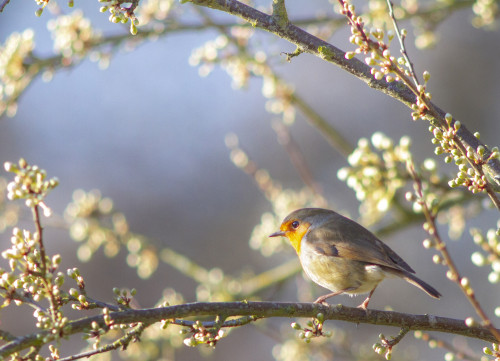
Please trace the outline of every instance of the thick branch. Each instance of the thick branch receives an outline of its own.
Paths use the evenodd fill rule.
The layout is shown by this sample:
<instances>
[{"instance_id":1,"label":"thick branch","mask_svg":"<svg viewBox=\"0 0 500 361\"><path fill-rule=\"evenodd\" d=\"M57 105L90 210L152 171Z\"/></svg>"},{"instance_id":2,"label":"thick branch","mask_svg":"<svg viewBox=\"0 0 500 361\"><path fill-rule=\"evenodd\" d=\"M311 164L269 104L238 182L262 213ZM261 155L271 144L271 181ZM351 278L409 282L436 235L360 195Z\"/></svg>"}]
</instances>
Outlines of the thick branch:
<instances>
[{"instance_id":1,"label":"thick branch","mask_svg":"<svg viewBox=\"0 0 500 361\"><path fill-rule=\"evenodd\" d=\"M396 312L373 310L365 311L361 309L347 307L340 305L332 306L310 303L243 302L215 302L213 303L192 303L160 308L122 311L108 314L114 324L134 324L140 322L149 324L168 319L179 319L179 318L223 315L227 317L236 316L254 316L258 318L283 317L289 318L306 317L316 317L318 313L323 313L325 320L339 320L358 324L363 323L399 327L406 327L412 330L433 331L449 333L491 342L497 342L494 337L486 327L466 327L464 320L454 319L430 315L415 315ZM39 346L44 341L49 342L55 338L49 330L20 337L0 347L0 357L4 358L13 353L18 352L32 346ZM78 333L87 332L92 329L92 323L96 322L101 328L107 329L103 314L77 320L69 323L62 336L67 336Z\"/></svg>"},{"instance_id":2,"label":"thick branch","mask_svg":"<svg viewBox=\"0 0 500 361\"><path fill-rule=\"evenodd\" d=\"M355 58L348 60L344 57L345 53L329 43L310 34L298 27L290 23L279 22L271 15L266 14L236 0L190 0L194 4L207 7L222 11L239 17L253 25L276 35L294 44L304 52L308 52L340 67L365 82L369 86L386 94L400 101L410 108L416 102L417 98L410 88L398 82L387 83L384 79L378 81L371 75L369 66ZM462 126L456 133L463 143L475 150L480 145L485 146L485 159L490 155L491 151L472 134L466 127ZM500 188L500 160L492 159L483 167L491 179L496 191ZM432 123L438 120L438 124L444 121L445 112L431 102L433 112L430 113Z\"/></svg>"}]
</instances>

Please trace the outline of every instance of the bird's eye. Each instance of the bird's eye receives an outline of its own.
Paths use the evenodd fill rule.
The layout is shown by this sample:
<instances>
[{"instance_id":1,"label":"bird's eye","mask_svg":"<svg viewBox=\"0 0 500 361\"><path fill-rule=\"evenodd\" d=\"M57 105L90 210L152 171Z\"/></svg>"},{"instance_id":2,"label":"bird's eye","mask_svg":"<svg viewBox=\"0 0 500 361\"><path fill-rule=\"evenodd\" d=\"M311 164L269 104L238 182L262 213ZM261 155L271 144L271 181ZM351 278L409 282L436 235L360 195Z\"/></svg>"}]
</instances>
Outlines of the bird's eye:
<instances>
[{"instance_id":1,"label":"bird's eye","mask_svg":"<svg viewBox=\"0 0 500 361\"><path fill-rule=\"evenodd\" d=\"M293 221L291 225L294 229L298 228L299 224L300 224L299 221L294 221L294 223Z\"/></svg>"}]
</instances>

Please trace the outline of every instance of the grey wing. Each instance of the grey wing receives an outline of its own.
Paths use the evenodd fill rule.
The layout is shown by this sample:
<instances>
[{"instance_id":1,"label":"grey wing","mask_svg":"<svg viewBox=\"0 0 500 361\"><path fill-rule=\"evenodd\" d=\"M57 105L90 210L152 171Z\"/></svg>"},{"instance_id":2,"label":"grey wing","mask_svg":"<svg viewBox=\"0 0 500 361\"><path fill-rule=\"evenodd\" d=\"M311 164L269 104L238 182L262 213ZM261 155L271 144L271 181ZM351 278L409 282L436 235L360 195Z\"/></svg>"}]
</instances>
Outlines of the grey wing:
<instances>
[{"instance_id":1,"label":"grey wing","mask_svg":"<svg viewBox=\"0 0 500 361\"><path fill-rule=\"evenodd\" d=\"M323 227L310 230L307 235L308 240L319 253L376 264L413 273L415 272L399 255L381 241L372 233L357 223L347 218L337 214L338 217Z\"/></svg>"}]
</instances>

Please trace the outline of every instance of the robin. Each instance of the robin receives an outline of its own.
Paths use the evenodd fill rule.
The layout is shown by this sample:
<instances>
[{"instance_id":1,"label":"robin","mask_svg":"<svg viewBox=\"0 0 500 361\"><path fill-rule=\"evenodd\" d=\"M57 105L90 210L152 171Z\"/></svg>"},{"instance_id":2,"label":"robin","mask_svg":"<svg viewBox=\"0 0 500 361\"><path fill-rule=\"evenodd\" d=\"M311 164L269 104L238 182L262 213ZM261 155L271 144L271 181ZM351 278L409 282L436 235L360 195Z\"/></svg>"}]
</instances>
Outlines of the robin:
<instances>
[{"instance_id":1,"label":"robin","mask_svg":"<svg viewBox=\"0 0 500 361\"><path fill-rule=\"evenodd\" d=\"M332 292L318 298L314 303L324 303L328 298L345 293L353 295L369 293L368 297L358 307L366 310L371 297L379 283L386 277L393 276L401 277L408 282L421 289L433 298L440 298L440 293L431 286L414 275L415 271L398 255L390 248L369 231L354 221L330 210L317 208L303 208L290 213L283 221L278 231L270 235L270 237L284 236L288 238L295 249L305 272L315 283L332 291Z\"/></svg>"}]
</instances>

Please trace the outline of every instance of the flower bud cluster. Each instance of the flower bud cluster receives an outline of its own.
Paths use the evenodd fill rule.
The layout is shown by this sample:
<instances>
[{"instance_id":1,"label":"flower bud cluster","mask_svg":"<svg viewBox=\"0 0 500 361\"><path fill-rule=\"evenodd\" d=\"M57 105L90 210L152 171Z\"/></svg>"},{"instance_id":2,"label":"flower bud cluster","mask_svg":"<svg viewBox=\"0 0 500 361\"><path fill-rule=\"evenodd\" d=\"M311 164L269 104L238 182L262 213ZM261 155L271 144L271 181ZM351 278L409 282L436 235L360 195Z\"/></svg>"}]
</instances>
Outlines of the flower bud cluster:
<instances>
[{"instance_id":1,"label":"flower bud cluster","mask_svg":"<svg viewBox=\"0 0 500 361\"><path fill-rule=\"evenodd\" d=\"M198 74L203 77L209 75L216 66L221 66L228 74L232 79L232 86L237 89L246 87L252 75L262 76L269 72L269 68L265 64L267 58L264 52L259 50L252 54L249 45L249 41L256 31L251 28L234 27L230 29L230 36L220 35L214 39L208 41L202 46L193 50L189 59L190 66L198 66ZM243 57L242 53L242 49L246 49Z\"/></svg>"},{"instance_id":2,"label":"flower bud cluster","mask_svg":"<svg viewBox=\"0 0 500 361\"><path fill-rule=\"evenodd\" d=\"M372 28L369 32L365 28L361 17L356 15L354 9L354 5L350 4L347 0L340 0L343 7L341 13L347 17L351 26L351 34L349 41L357 47L354 51L347 52L345 55L346 59L351 59L357 54L366 54L365 63L371 67L370 72L373 77L378 81L384 80L389 83L396 81L401 81L415 93L416 97L416 102L412 107L413 111L411 116L415 120L424 117L429 109L429 102L431 98L431 94L426 91L426 84L430 77L430 73L426 71L423 75L424 81L423 85L418 83L412 66L407 56L403 41L408 32L404 29L399 33L399 28L397 34L401 41L402 45L401 51L404 56L396 57L391 55L390 46L392 40L396 34L391 30L386 32L383 28Z\"/></svg>"},{"instance_id":3,"label":"flower bud cluster","mask_svg":"<svg viewBox=\"0 0 500 361\"><path fill-rule=\"evenodd\" d=\"M103 13L109 11L110 15L109 17L109 21L116 24L117 23L126 24L130 21L130 32L132 35L136 35L138 30L137 27L139 21L136 17L134 11L138 3L133 1L115 0L100 0L98 1L104 5L99 9ZM121 5L125 3L129 3L131 4L129 8L123 7Z\"/></svg>"},{"instance_id":4,"label":"flower bud cluster","mask_svg":"<svg viewBox=\"0 0 500 361\"><path fill-rule=\"evenodd\" d=\"M346 59L351 59L357 54L365 54L370 55L365 58L365 63L371 67L371 73L375 79L379 81L385 78L386 82L400 81L403 75L409 77L411 76L410 66L404 57L396 57L392 55L389 47L395 35L394 30L386 31L381 28L373 28L368 31L365 27L361 17L356 15L354 6L347 1L343 1L343 5L342 14L348 18L351 25L351 34L349 41L357 47L354 51L350 51L345 54Z\"/></svg>"},{"instance_id":5,"label":"flower bud cluster","mask_svg":"<svg viewBox=\"0 0 500 361\"><path fill-rule=\"evenodd\" d=\"M85 283L83 277L84 276L81 276L79 269L75 267L76 268L68 269L67 271L67 275L75 281L76 281L77 285L78 285L79 289L83 290L85 287Z\"/></svg>"},{"instance_id":6,"label":"flower bud cluster","mask_svg":"<svg viewBox=\"0 0 500 361\"><path fill-rule=\"evenodd\" d=\"M67 299L67 295L62 289L65 282L65 274L58 270L62 260L59 254L48 256L45 252L42 235L42 228L37 212L33 212L37 231L33 232L15 227L12 232L11 247L2 252L2 257L8 261L10 272L0 268L0 287L5 291L3 307L7 306L13 301L18 305L25 303L33 305L36 309L34 315L38 329L52 330L43 337L43 343L49 342L55 338L63 337L69 320L61 313L60 308ZM35 207L40 206L47 215L49 208L43 203L45 196L59 183L55 178L48 180L45 171L30 165L22 158L17 164L5 162L5 169L15 174L15 178L8 186L8 199L25 199L27 207ZM50 353L57 354L57 349L53 347ZM49 304L49 309L42 308L42 304Z\"/></svg>"},{"instance_id":7,"label":"flower bud cluster","mask_svg":"<svg viewBox=\"0 0 500 361\"><path fill-rule=\"evenodd\" d=\"M385 76L385 79L388 83L396 81L400 81L400 77L395 70L397 68L395 64L404 64L407 62L400 56L397 60L393 55L392 57L389 49L385 49L381 54L378 49L370 51L370 56L365 58L365 63L371 67L370 71L376 80L382 80ZM382 31L380 28L375 31Z\"/></svg>"},{"instance_id":8,"label":"flower bud cluster","mask_svg":"<svg viewBox=\"0 0 500 361\"><path fill-rule=\"evenodd\" d=\"M158 267L158 255L155 249L149 244L145 238L130 233L128 223L124 215L114 210L113 202L110 198L103 197L98 190L92 190L88 192L77 190L73 193L73 200L67 207L64 215L65 219L70 225L70 236L76 241L81 243L77 253L80 260L89 261L97 250L102 247L106 256L113 257L117 255L121 247L125 246L128 252L127 263L132 267L137 268L138 275L143 278L149 278Z\"/></svg>"},{"instance_id":9,"label":"flower bud cluster","mask_svg":"<svg viewBox=\"0 0 500 361\"><path fill-rule=\"evenodd\" d=\"M112 326L114 323L111 317L110 313L109 308L106 307L102 309L103 317L104 321L107 326Z\"/></svg>"},{"instance_id":10,"label":"flower bud cluster","mask_svg":"<svg viewBox=\"0 0 500 361\"><path fill-rule=\"evenodd\" d=\"M498 343L494 343L493 342L492 347L484 347L483 349L483 353L486 355L495 357L495 361L496 360L500 358L500 346ZM489 358L488 359L489 361Z\"/></svg>"},{"instance_id":11,"label":"flower bud cluster","mask_svg":"<svg viewBox=\"0 0 500 361\"><path fill-rule=\"evenodd\" d=\"M43 11L46 6L47 6L50 1L51 0L35 0L36 4L41 7L37 9L35 13L36 16L39 17L43 14Z\"/></svg>"},{"instance_id":12,"label":"flower bud cluster","mask_svg":"<svg viewBox=\"0 0 500 361\"><path fill-rule=\"evenodd\" d=\"M427 83L428 79L430 79L430 73L427 71L425 71L423 76L425 81L424 85L419 84L416 88L417 94L417 98L415 103L411 105L412 111L411 116L414 121L423 118L426 114L428 110L428 102L432 99L432 95L426 91ZM407 75L409 75L407 70Z\"/></svg>"},{"instance_id":13,"label":"flower bud cluster","mask_svg":"<svg viewBox=\"0 0 500 361\"><path fill-rule=\"evenodd\" d=\"M163 30L163 26L161 26L164 22L166 18L170 15L174 5L175 5L175 0L147 0L141 1L141 5L136 14L142 27L143 26L152 22L158 22L155 25L155 29L158 25L159 30Z\"/></svg>"},{"instance_id":14,"label":"flower bud cluster","mask_svg":"<svg viewBox=\"0 0 500 361\"><path fill-rule=\"evenodd\" d=\"M26 206L31 208L39 205L42 207L46 216L50 215L50 209L44 204L44 200L48 193L59 184L58 178L47 179L46 171L35 165L33 166L29 165L24 159L20 159L18 164L7 162L4 165L5 171L15 173L15 179L9 183L7 187L7 196L9 200L20 199L24 199Z\"/></svg>"},{"instance_id":15,"label":"flower bud cluster","mask_svg":"<svg viewBox=\"0 0 500 361\"><path fill-rule=\"evenodd\" d=\"M63 56L63 65L70 65L76 59L80 59L87 55L89 51L97 40L102 36L94 30L89 19L85 18L81 10L76 10L70 14L59 16L49 21L47 25L48 29L51 33L54 43L54 51Z\"/></svg>"},{"instance_id":16,"label":"flower bud cluster","mask_svg":"<svg viewBox=\"0 0 500 361\"><path fill-rule=\"evenodd\" d=\"M114 287L113 289L114 297L115 300L118 304L123 306L127 308L130 308L130 304L132 300L136 295L138 291L134 288L130 290L126 289L119 289L118 287Z\"/></svg>"},{"instance_id":17,"label":"flower bud cluster","mask_svg":"<svg viewBox=\"0 0 500 361\"><path fill-rule=\"evenodd\" d=\"M372 347L374 351L374 352L380 355L383 355L386 360L391 360L392 356L392 347L388 347L379 342L375 343Z\"/></svg>"},{"instance_id":18,"label":"flower bud cluster","mask_svg":"<svg viewBox=\"0 0 500 361\"><path fill-rule=\"evenodd\" d=\"M380 355L384 355L386 360L390 360L392 357L392 353L394 346L398 344L407 333L410 329L401 329L399 335L391 338L392 339L387 339L382 332L379 336L380 342L375 343L372 348L376 353Z\"/></svg>"},{"instance_id":19,"label":"flower bud cluster","mask_svg":"<svg viewBox=\"0 0 500 361\"><path fill-rule=\"evenodd\" d=\"M223 60L227 62L230 57L232 57L230 43L228 37L224 35L220 35L216 38L208 41L200 47L193 49L189 58L189 64L194 67L199 65L198 71L199 75L203 77L208 76L219 62Z\"/></svg>"},{"instance_id":20,"label":"flower bud cluster","mask_svg":"<svg viewBox=\"0 0 500 361\"><path fill-rule=\"evenodd\" d=\"M56 322L53 322L53 317L41 309L36 309L33 314L33 315L37 321L36 323L36 327L42 329L49 329L54 328L61 329L68 325L67 324L69 320L67 317L63 317L59 313Z\"/></svg>"},{"instance_id":21,"label":"flower bud cluster","mask_svg":"<svg viewBox=\"0 0 500 361\"><path fill-rule=\"evenodd\" d=\"M22 231L18 228L14 228L11 239L12 247L2 252L2 257L8 261L11 271L11 273L1 270L0 286L6 289L18 290L25 294L30 294L35 301L45 298L47 295L47 290L40 278L42 270L41 267L41 254L37 247L38 241L36 232L33 236L27 229ZM65 281L63 272L55 273L60 265L61 259L61 255L55 255L50 259L46 259L47 274L43 276L48 281L53 282L53 286L51 290L52 294L59 296L61 288ZM22 273L19 275L15 274L18 269Z\"/></svg>"},{"instance_id":22,"label":"flower bud cluster","mask_svg":"<svg viewBox=\"0 0 500 361\"><path fill-rule=\"evenodd\" d=\"M487 185L487 180L485 175L470 165L471 162L480 166L492 159L500 159L500 153L497 147L493 148L488 157L485 156L485 146L479 145L476 150L469 146L467 148L465 154L458 146L456 142L457 132L462 124L458 121L453 121L451 114L446 114L445 119L447 123L447 129L443 129L432 124L428 130L433 134L432 143L436 145L435 151L435 155L446 154L444 161L448 163L454 162L457 166L459 170L455 178L448 182L449 186L453 188L461 186L465 186L470 192L475 193L484 192ZM475 135L478 139L480 134L476 132Z\"/></svg>"},{"instance_id":23,"label":"flower bud cluster","mask_svg":"<svg viewBox=\"0 0 500 361\"><path fill-rule=\"evenodd\" d=\"M7 306L12 300L18 305L28 301L41 302L48 299L54 307L61 302L61 297L63 292L61 289L65 282L65 275L61 272L57 271L61 262L61 255L55 255L50 258L46 256L45 263L42 262L42 254L38 246L39 238L38 233L32 233L26 230L22 230L16 227L11 238L11 248L2 252L2 257L9 262L10 272L0 268L0 287L6 291L7 295L3 306ZM59 328L65 326L67 319L60 318L57 310L50 314L38 308L34 315L37 320L37 327L44 329L55 328Z\"/></svg>"},{"instance_id":24,"label":"flower bud cluster","mask_svg":"<svg viewBox=\"0 0 500 361\"><path fill-rule=\"evenodd\" d=\"M310 343L313 338L324 337L332 337L332 331L323 331L323 325L325 320L323 313L318 313L314 319L307 321L307 327L303 327L297 322L292 322L291 327L295 330L300 331L298 337L306 343Z\"/></svg>"},{"instance_id":25,"label":"flower bud cluster","mask_svg":"<svg viewBox=\"0 0 500 361\"><path fill-rule=\"evenodd\" d=\"M49 344L49 349L51 357L51 358L55 360L60 359L60 355L59 350L57 347L52 344L50 346Z\"/></svg>"},{"instance_id":26,"label":"flower bud cluster","mask_svg":"<svg viewBox=\"0 0 500 361\"><path fill-rule=\"evenodd\" d=\"M72 304L72 308L76 310L85 310L90 308L90 304L85 293L85 290L80 288L80 289L71 288L68 292L70 296L74 298L78 303L76 303ZM68 270L68 274L69 272L71 270Z\"/></svg>"},{"instance_id":27,"label":"flower bud cluster","mask_svg":"<svg viewBox=\"0 0 500 361\"><path fill-rule=\"evenodd\" d=\"M348 158L349 166L340 169L337 174L338 178L346 182L348 186L356 192L357 199L361 202L360 211L365 223L374 223L388 211L396 194L406 183L407 176L406 163L411 156L410 151L410 137L402 137L398 144L381 132L377 132L372 135L371 142L364 138L360 139L357 147Z\"/></svg>"},{"instance_id":28,"label":"flower bud cluster","mask_svg":"<svg viewBox=\"0 0 500 361\"><path fill-rule=\"evenodd\" d=\"M497 2L489 0L476 0L473 5L472 9L475 15L472 21L473 26L478 27L484 27L493 29L496 25L497 20L500 12L500 9Z\"/></svg>"},{"instance_id":29,"label":"flower bud cluster","mask_svg":"<svg viewBox=\"0 0 500 361\"><path fill-rule=\"evenodd\" d=\"M200 321L196 321L189 331L192 335L188 338L184 339L184 343L186 346L193 347L203 344L214 347L218 341L226 335L225 331L221 329L215 328L205 328Z\"/></svg>"},{"instance_id":30,"label":"flower bud cluster","mask_svg":"<svg viewBox=\"0 0 500 361\"><path fill-rule=\"evenodd\" d=\"M204 272L203 278L200 273L197 278L200 282L196 289L196 295L197 301L204 302L224 302L233 301L242 290L242 285L241 281L224 273L224 271L217 267L212 268ZM253 274L248 274L249 278L253 276Z\"/></svg>"},{"instance_id":31,"label":"flower bud cluster","mask_svg":"<svg viewBox=\"0 0 500 361\"><path fill-rule=\"evenodd\" d=\"M4 114L12 118L17 112L17 99L30 83L38 71L35 67L30 65L30 59L35 46L34 39L34 33L32 29L28 29L21 33L14 32L7 38L3 44L0 44L0 116Z\"/></svg>"},{"instance_id":32,"label":"flower bud cluster","mask_svg":"<svg viewBox=\"0 0 500 361\"><path fill-rule=\"evenodd\" d=\"M471 254L471 259L474 264L479 267L489 266L491 267L491 271L488 276L488 281L493 284L500 282L500 220L497 225L497 229L489 229L484 236L480 229L474 228L470 231L475 244L479 246L484 252L478 251Z\"/></svg>"}]
</instances>

